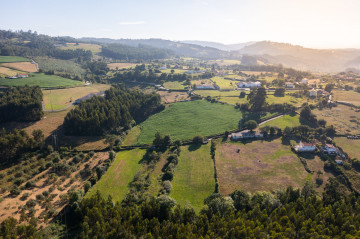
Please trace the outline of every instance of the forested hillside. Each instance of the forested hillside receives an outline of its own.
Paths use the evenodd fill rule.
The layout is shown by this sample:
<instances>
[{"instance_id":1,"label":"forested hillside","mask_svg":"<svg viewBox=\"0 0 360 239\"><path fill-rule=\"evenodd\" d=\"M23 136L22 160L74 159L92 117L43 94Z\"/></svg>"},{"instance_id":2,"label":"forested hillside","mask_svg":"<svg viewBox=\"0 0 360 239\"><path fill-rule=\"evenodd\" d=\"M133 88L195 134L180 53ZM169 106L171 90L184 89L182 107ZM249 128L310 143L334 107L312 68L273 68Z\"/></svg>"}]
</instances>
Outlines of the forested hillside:
<instances>
[{"instance_id":1,"label":"forested hillside","mask_svg":"<svg viewBox=\"0 0 360 239\"><path fill-rule=\"evenodd\" d=\"M128 128L136 122L142 121L152 114L161 110L165 107L161 103L160 96L157 94L145 94L139 91L133 90L128 90L122 87L115 87L105 91L105 97L92 97L91 99L81 103L79 107L72 110L65 116L64 125L67 134L74 135L102 135L110 131L116 130L121 131L122 128Z\"/></svg>"},{"instance_id":2,"label":"forested hillside","mask_svg":"<svg viewBox=\"0 0 360 239\"><path fill-rule=\"evenodd\" d=\"M43 95L40 87L26 87L14 87L6 89L4 93L0 97L0 122L13 121L31 121L40 120L43 114L42 107L42 101Z\"/></svg>"},{"instance_id":3,"label":"forested hillside","mask_svg":"<svg viewBox=\"0 0 360 239\"><path fill-rule=\"evenodd\" d=\"M170 50L163 49L151 47L152 46L142 45L134 46L129 46L121 44L110 44L103 46L101 54L106 57L115 59L120 60L131 61L159 59L162 59L167 58L174 55L174 53Z\"/></svg>"}]
</instances>

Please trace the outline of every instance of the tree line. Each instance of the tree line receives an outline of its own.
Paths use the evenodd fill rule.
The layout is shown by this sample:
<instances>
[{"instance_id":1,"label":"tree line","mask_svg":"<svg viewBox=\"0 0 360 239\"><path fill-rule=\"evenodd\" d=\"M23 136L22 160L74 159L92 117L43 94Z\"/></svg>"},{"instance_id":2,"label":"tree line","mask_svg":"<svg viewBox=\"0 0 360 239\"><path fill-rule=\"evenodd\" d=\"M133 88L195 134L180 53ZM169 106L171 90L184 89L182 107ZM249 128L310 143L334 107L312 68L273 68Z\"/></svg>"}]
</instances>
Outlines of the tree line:
<instances>
[{"instance_id":1,"label":"tree line","mask_svg":"<svg viewBox=\"0 0 360 239\"><path fill-rule=\"evenodd\" d=\"M67 134L74 135L103 135L112 132L120 132L129 128L134 124L143 121L149 116L164 109L159 95L154 93L149 94L145 94L139 91L133 90L129 90L122 86L117 86L105 91L105 97L95 96L88 100L80 103L79 107L71 110L66 116L64 120L64 127Z\"/></svg>"},{"instance_id":2,"label":"tree line","mask_svg":"<svg viewBox=\"0 0 360 239\"><path fill-rule=\"evenodd\" d=\"M38 86L32 87L24 86L26 87L15 87L7 88L0 96L0 123L10 121L33 121L40 120L43 115L42 106L42 101L43 95L41 90Z\"/></svg>"},{"instance_id":3,"label":"tree line","mask_svg":"<svg viewBox=\"0 0 360 239\"><path fill-rule=\"evenodd\" d=\"M115 59L119 60L132 61L146 60L161 59L165 59L175 54L170 50L152 47L147 45L140 44L137 46L131 46L120 44L113 43L115 44L107 44L102 47L101 55L106 57Z\"/></svg>"}]
</instances>

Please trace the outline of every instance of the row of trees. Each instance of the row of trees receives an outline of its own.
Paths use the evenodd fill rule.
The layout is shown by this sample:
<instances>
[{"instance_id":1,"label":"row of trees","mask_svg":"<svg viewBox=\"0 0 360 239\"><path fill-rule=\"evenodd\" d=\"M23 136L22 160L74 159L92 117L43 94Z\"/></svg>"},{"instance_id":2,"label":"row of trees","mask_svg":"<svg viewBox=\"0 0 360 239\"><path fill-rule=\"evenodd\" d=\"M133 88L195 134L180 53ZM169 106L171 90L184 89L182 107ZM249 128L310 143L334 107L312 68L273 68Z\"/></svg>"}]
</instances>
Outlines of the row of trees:
<instances>
[{"instance_id":1,"label":"row of trees","mask_svg":"<svg viewBox=\"0 0 360 239\"><path fill-rule=\"evenodd\" d=\"M188 81L190 85L191 76L186 74L170 74L164 73L160 74L160 75L155 73L151 70L147 71L131 70L132 71L127 71L122 73L120 72L116 73L114 78L110 81L117 83L117 82L128 81L135 81L142 82L157 83L161 84L165 82L172 81L180 81L178 82Z\"/></svg>"},{"instance_id":2,"label":"row of trees","mask_svg":"<svg viewBox=\"0 0 360 239\"><path fill-rule=\"evenodd\" d=\"M113 131L120 132L127 129L136 122L140 122L144 120L152 114L162 110L165 107L161 104L160 95L152 93L150 94L145 94L139 91L133 90L129 90L122 86L118 86L110 89L105 92L105 97L94 97L82 103L76 108L71 110L66 116L64 122L64 127L67 134L74 135L102 135Z\"/></svg>"},{"instance_id":3,"label":"row of trees","mask_svg":"<svg viewBox=\"0 0 360 239\"><path fill-rule=\"evenodd\" d=\"M0 122L15 121L31 121L40 120L43 115L42 106L42 101L43 95L41 90L38 86L32 87L24 86L26 87L17 87L7 88L0 96Z\"/></svg>"},{"instance_id":4,"label":"row of trees","mask_svg":"<svg viewBox=\"0 0 360 239\"><path fill-rule=\"evenodd\" d=\"M120 44L109 44L102 47L101 55L106 57L115 59L119 60L132 61L147 60L167 58L175 54L171 51L166 49L157 48L146 45L139 44L137 47Z\"/></svg>"}]
</instances>

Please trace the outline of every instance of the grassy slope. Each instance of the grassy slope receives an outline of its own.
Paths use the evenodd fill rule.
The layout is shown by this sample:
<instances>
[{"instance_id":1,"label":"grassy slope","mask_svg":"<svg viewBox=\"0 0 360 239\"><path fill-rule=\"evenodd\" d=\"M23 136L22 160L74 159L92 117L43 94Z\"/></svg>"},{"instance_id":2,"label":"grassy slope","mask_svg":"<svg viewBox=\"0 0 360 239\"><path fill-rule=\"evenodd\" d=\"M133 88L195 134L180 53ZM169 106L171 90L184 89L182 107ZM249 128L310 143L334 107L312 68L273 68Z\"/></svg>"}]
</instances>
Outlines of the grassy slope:
<instances>
[{"instance_id":1,"label":"grassy slope","mask_svg":"<svg viewBox=\"0 0 360 239\"><path fill-rule=\"evenodd\" d=\"M210 156L210 144L201 146L199 149L190 152L188 147L182 147L178 165L176 166L175 171L174 178L172 182L173 188L170 195L173 198L180 204L184 205L185 204L190 203L198 213L203 205L203 200L214 192L215 187L214 170L213 162Z\"/></svg>"},{"instance_id":2,"label":"grassy slope","mask_svg":"<svg viewBox=\"0 0 360 239\"><path fill-rule=\"evenodd\" d=\"M166 88L169 89L175 89L173 90L181 89L179 90L185 89L185 85L183 83L185 82L173 81L169 81L171 82L166 82L162 85Z\"/></svg>"},{"instance_id":3,"label":"grassy slope","mask_svg":"<svg viewBox=\"0 0 360 239\"><path fill-rule=\"evenodd\" d=\"M360 140L356 140L348 139L345 137L337 137L333 140L335 140L336 144L342 148L351 158L355 158L360 159Z\"/></svg>"},{"instance_id":4,"label":"grassy slope","mask_svg":"<svg viewBox=\"0 0 360 239\"><path fill-rule=\"evenodd\" d=\"M68 49L73 50L80 49L89 50L94 54L101 52L101 46L96 44L82 43L78 43L80 44L76 45L73 43L67 43L65 47L60 47L60 49L66 50Z\"/></svg>"},{"instance_id":5,"label":"grassy slope","mask_svg":"<svg viewBox=\"0 0 360 239\"><path fill-rule=\"evenodd\" d=\"M67 89L45 90L43 91L45 107L48 110L52 110L50 109L56 110L65 108L66 106L71 104L70 99L71 96L73 101L74 101L79 98L83 97L91 93L95 93L97 92L106 90L110 88L110 85L96 84L92 85L80 87L76 87Z\"/></svg>"},{"instance_id":6,"label":"grassy slope","mask_svg":"<svg viewBox=\"0 0 360 239\"><path fill-rule=\"evenodd\" d=\"M133 178L142 165L139 162L145 153L145 150L137 149L127 151L123 151L118 153L116 158L109 169L89 192L86 196L90 196L96 193L97 189L101 192L104 197L111 195L114 201L121 201L127 193L128 189L128 185L133 179Z\"/></svg>"},{"instance_id":7,"label":"grassy slope","mask_svg":"<svg viewBox=\"0 0 360 239\"><path fill-rule=\"evenodd\" d=\"M358 93L354 91L349 91L335 90L331 92L335 95L334 96L333 99L337 101L345 101L353 104L357 106L360 106L360 93Z\"/></svg>"},{"instance_id":8,"label":"grassy slope","mask_svg":"<svg viewBox=\"0 0 360 239\"><path fill-rule=\"evenodd\" d=\"M73 61L69 60L62 60L53 58L45 57L36 57L35 60L39 65L40 69L45 70L43 71L48 71L52 70L58 72L66 73L79 76L84 74L85 73L85 69L84 69L78 64Z\"/></svg>"},{"instance_id":9,"label":"grassy slope","mask_svg":"<svg viewBox=\"0 0 360 239\"><path fill-rule=\"evenodd\" d=\"M136 127L133 127L125 138L122 144L124 146L129 146L135 144L136 144L136 143L141 132L141 130L138 126L134 126Z\"/></svg>"},{"instance_id":10,"label":"grassy slope","mask_svg":"<svg viewBox=\"0 0 360 239\"><path fill-rule=\"evenodd\" d=\"M0 85L5 86L22 86L26 85L31 86L39 86L43 88L49 88L66 87L70 87L83 84L82 82L69 79L68 79L54 75L36 74L32 74L35 75L27 78L9 79L0 79Z\"/></svg>"},{"instance_id":11,"label":"grassy slope","mask_svg":"<svg viewBox=\"0 0 360 239\"><path fill-rule=\"evenodd\" d=\"M15 56L0 56L0 63L5 63L16 62L31 61L28 59L23 57Z\"/></svg>"},{"instance_id":12,"label":"grassy slope","mask_svg":"<svg viewBox=\"0 0 360 239\"><path fill-rule=\"evenodd\" d=\"M210 79L215 82L220 88L220 89L224 90L229 89L234 89L236 88L236 84L237 82L235 81L227 80L223 78L219 77L214 77Z\"/></svg>"},{"instance_id":13,"label":"grassy slope","mask_svg":"<svg viewBox=\"0 0 360 239\"><path fill-rule=\"evenodd\" d=\"M164 135L168 134L171 135L172 139L182 139L180 140L190 139L194 136L200 134L205 136L224 132L228 130L236 129L239 121L242 117L242 113L236 110L231 105L224 105L217 103L209 103L208 101L201 101L181 102L170 105L170 107L159 113L150 117L139 126L143 129L137 143L151 143L156 132L159 132Z\"/></svg>"},{"instance_id":14,"label":"grassy slope","mask_svg":"<svg viewBox=\"0 0 360 239\"><path fill-rule=\"evenodd\" d=\"M299 126L300 124L299 120L299 116L297 115L292 116L288 115L285 115L281 117L274 120L268 122L262 125L261 126L261 127L268 126L276 126L283 129L288 126L288 127L292 127Z\"/></svg>"}]
</instances>

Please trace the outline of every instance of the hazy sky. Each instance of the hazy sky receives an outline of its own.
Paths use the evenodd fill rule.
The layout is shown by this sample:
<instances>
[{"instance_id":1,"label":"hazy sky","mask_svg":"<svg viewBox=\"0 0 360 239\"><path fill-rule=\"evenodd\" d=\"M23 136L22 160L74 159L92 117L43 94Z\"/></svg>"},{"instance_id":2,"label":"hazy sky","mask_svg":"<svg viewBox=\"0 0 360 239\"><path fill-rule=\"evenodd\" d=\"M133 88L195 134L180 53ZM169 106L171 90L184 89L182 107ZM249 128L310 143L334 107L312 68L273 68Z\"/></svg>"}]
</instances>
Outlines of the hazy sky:
<instances>
[{"instance_id":1,"label":"hazy sky","mask_svg":"<svg viewBox=\"0 0 360 239\"><path fill-rule=\"evenodd\" d=\"M151 0L117 0L63 0L59 1L47 0L3 0L1 5L0 22L0 29L23 30L35 30L39 33L47 34L52 36L65 35L76 37L136 38L160 38L174 40L204 40L225 43L238 43L252 41L268 40L302 45L307 47L324 48L360 48L360 0L354 0Z\"/></svg>"}]
</instances>

